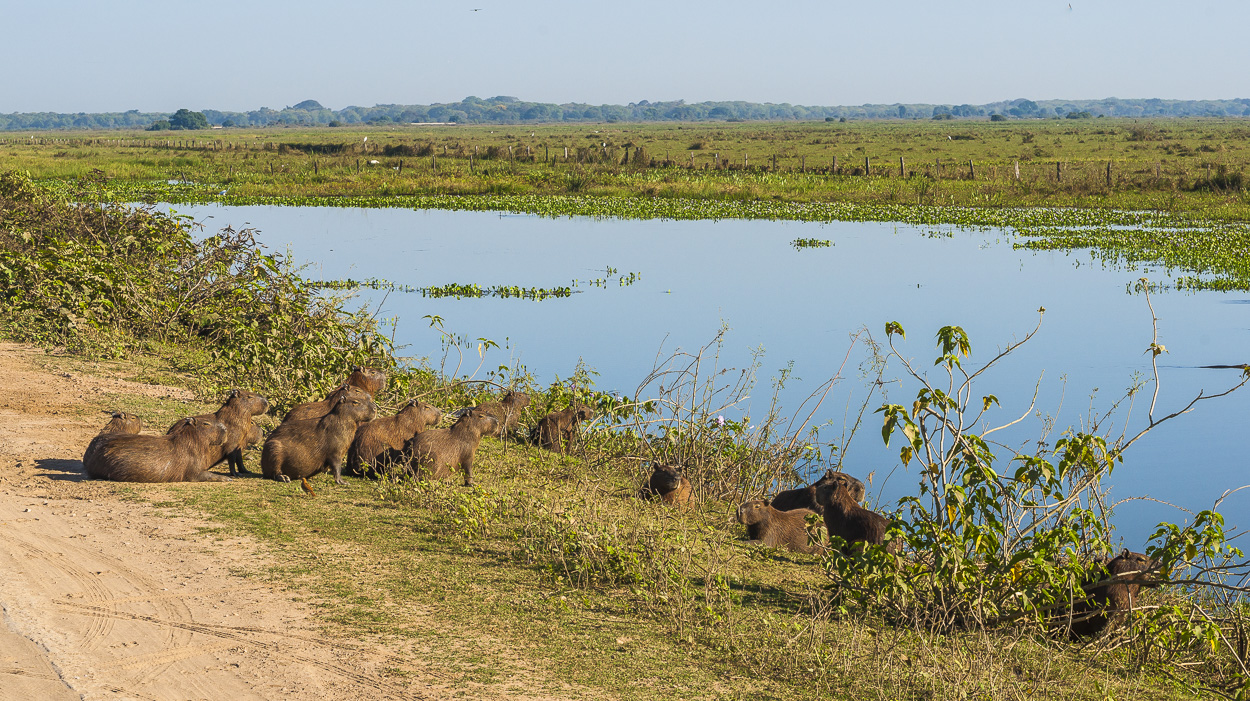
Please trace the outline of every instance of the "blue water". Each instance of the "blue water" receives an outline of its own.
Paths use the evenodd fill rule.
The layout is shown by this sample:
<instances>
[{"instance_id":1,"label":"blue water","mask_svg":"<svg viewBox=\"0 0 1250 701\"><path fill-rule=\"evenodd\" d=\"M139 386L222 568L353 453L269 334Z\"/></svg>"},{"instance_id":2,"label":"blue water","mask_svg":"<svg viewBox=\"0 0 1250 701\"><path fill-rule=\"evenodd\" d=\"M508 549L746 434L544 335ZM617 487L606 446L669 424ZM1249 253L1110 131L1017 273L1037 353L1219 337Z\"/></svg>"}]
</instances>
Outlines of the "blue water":
<instances>
[{"instance_id":1,"label":"blue water","mask_svg":"<svg viewBox=\"0 0 1250 701\"><path fill-rule=\"evenodd\" d=\"M414 286L466 283L553 287L603 277L606 266L643 277L627 288L610 279L606 288L579 286L573 297L537 302L519 299L426 299L417 294L365 292L359 303L397 321L396 341L438 368L445 353L424 315L442 316L445 330L474 339L490 338L502 346L487 353L485 369L520 362L542 382L571 375L580 359L599 373L597 388L632 393L658 357L679 349L696 350L729 326L720 364L741 369L760 346L766 350L755 395L726 418L763 414L770 399L768 379L792 362L794 374L782 396L784 414L837 371L848 351L850 334L866 326L880 342L886 321L898 321L908 331L899 350L936 381L934 334L941 325L961 325L971 336L973 355L964 365L971 371L1036 326L1038 307L1046 309L1041 329L1033 340L978 380L973 395L995 394L1003 404L989 418L1004 423L1025 414L1040 380L1035 412L1058 415L1059 431L1111 406L1138 373L1149 376L1150 313L1143 297L1125 291L1141 275L1165 282L1165 270L1105 268L1085 252L1028 252L1013 249L1010 232L966 232L881 223L810 223L754 221L632 221L390 209L227 207L178 207L212 230L228 225L258 227L261 242L309 266L304 274L315 279L378 278ZM1112 477L1111 501L1144 496L1195 511L1209 507L1224 491L1248 483L1239 427L1250 402L1249 388L1230 397L1199 403L1195 411L1164 424L1133 447ZM1155 418L1176 411L1201 391L1211 394L1235 384L1239 372L1196 367L1250 361L1250 300L1242 293L1203 292L1152 296L1167 354L1160 357L1162 384ZM916 468L898 469L897 441L887 450L880 439L880 416L870 414L846 453L845 468L861 477L874 473L870 494L888 509L898 497L916 493ZM866 357L857 346L842 375L846 378L825 402L816 422L835 421L821 439L837 441L867 391L857 365ZM1152 500L1120 503L1113 519L1125 544L1139 550L1160 519L1184 523L1188 514ZM1230 497L1221 507L1231 525L1250 523L1250 489ZM1033 415L1004 435L1013 446L1040 437L1041 420ZM907 381L887 387L889 401L910 405L918 386ZM1127 424L1131 435L1144 426L1150 393L1138 397ZM832 239L833 247L796 250L789 243L797 238ZM476 350L468 350L462 373L477 366ZM1123 407L1113 421L1118 431L1126 421ZM903 375L897 361L886 378Z\"/></svg>"}]
</instances>

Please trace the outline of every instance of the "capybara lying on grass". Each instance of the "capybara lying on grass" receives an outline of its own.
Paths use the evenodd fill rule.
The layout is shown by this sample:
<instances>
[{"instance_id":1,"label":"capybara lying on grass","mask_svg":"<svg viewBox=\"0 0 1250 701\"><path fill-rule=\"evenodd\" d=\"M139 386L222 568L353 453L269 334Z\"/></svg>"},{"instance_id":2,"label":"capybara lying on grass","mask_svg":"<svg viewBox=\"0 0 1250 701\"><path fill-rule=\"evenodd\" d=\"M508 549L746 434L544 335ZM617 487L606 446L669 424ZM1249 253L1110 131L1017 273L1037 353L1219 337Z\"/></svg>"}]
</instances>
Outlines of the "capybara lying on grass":
<instances>
[{"instance_id":1,"label":"capybara lying on grass","mask_svg":"<svg viewBox=\"0 0 1250 701\"><path fill-rule=\"evenodd\" d=\"M774 547L783 547L796 552L811 554L818 553L824 550L821 546L809 544L805 517L816 513L806 509L782 511L771 506L762 500L752 500L742 503L737 512L737 520L747 526L749 542Z\"/></svg>"},{"instance_id":2,"label":"capybara lying on grass","mask_svg":"<svg viewBox=\"0 0 1250 701\"><path fill-rule=\"evenodd\" d=\"M376 471L380 463L384 462L391 452L401 450L407 441L411 439L419 432L437 423L441 417L441 412L432 405L414 399L406 403L395 416L377 418L359 426L347 454L347 465L350 470Z\"/></svg>"},{"instance_id":3,"label":"capybara lying on grass","mask_svg":"<svg viewBox=\"0 0 1250 701\"><path fill-rule=\"evenodd\" d=\"M472 486L472 470L475 452L483 435L490 435L498 428L498 422L494 416L478 408L473 408L462 415L451 428L433 429L418 433L405 444L403 454L414 474L422 474L439 479L449 477L456 466L460 467L464 474L464 485Z\"/></svg>"},{"instance_id":4,"label":"capybara lying on grass","mask_svg":"<svg viewBox=\"0 0 1250 701\"><path fill-rule=\"evenodd\" d=\"M386 374L380 370L369 368L355 367L343 385L332 392L322 401L301 404L292 408L284 418L283 422L312 419L324 416L330 412L336 402L341 398L347 387L355 387L364 390L371 399L386 386Z\"/></svg>"},{"instance_id":5,"label":"capybara lying on grass","mask_svg":"<svg viewBox=\"0 0 1250 701\"><path fill-rule=\"evenodd\" d=\"M370 395L360 387L347 386L329 414L324 417L284 422L270 434L262 449L261 465L264 477L282 481L307 478L326 470L332 470L337 483L342 484L342 462L360 423L372 420L376 415L377 409Z\"/></svg>"},{"instance_id":6,"label":"capybara lying on grass","mask_svg":"<svg viewBox=\"0 0 1250 701\"><path fill-rule=\"evenodd\" d=\"M572 444L581 421L589 420L594 417L594 410L584 404L577 404L564 410L550 413L539 421L534 431L535 442L543 448L564 454Z\"/></svg>"},{"instance_id":7,"label":"capybara lying on grass","mask_svg":"<svg viewBox=\"0 0 1250 701\"><path fill-rule=\"evenodd\" d=\"M151 436L132 434L105 434L92 443L84 457L84 465L89 475L102 479L132 482L179 482L224 481L229 479L207 472L226 438L227 430L220 422L188 417L178 422L168 434L161 436Z\"/></svg>"},{"instance_id":8,"label":"capybara lying on grass","mask_svg":"<svg viewBox=\"0 0 1250 701\"><path fill-rule=\"evenodd\" d=\"M662 463L655 463L647 485L640 490L639 497L644 498L659 498L663 503L673 505L684 505L690 502L692 494L692 485L684 475L680 467Z\"/></svg>"},{"instance_id":9,"label":"capybara lying on grass","mask_svg":"<svg viewBox=\"0 0 1250 701\"><path fill-rule=\"evenodd\" d=\"M848 546L858 542L883 544L885 535L889 528L889 520L877 513L860 506L852 496L851 490L854 478L838 472L816 489L817 503L824 507L824 518L829 536L840 536ZM886 547L888 552L897 553L901 551L901 540L893 539Z\"/></svg>"},{"instance_id":10,"label":"capybara lying on grass","mask_svg":"<svg viewBox=\"0 0 1250 701\"><path fill-rule=\"evenodd\" d=\"M220 409L213 414L198 415L194 418L218 421L226 427L227 435L225 442L219 447L220 454L210 466L215 466L226 461L231 475L248 472L243 463L243 450L254 443L248 441L254 437L253 429L259 431L252 422L252 417L264 413L268 407L268 401L263 397L253 392L236 389L231 391L226 401Z\"/></svg>"}]
</instances>

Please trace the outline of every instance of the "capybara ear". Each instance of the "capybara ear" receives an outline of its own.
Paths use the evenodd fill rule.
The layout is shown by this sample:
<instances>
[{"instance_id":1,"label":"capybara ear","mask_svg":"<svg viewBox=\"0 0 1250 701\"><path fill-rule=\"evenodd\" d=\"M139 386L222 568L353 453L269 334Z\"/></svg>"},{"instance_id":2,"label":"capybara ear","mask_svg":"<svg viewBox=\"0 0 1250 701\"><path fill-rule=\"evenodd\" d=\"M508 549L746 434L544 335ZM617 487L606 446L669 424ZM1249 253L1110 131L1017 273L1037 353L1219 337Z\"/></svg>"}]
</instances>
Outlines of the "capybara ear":
<instances>
[{"instance_id":1,"label":"capybara ear","mask_svg":"<svg viewBox=\"0 0 1250 701\"><path fill-rule=\"evenodd\" d=\"M363 371L363 367L358 365L354 366L352 366L351 372L359 372Z\"/></svg>"},{"instance_id":2,"label":"capybara ear","mask_svg":"<svg viewBox=\"0 0 1250 701\"><path fill-rule=\"evenodd\" d=\"M239 396L240 392L240 390L236 388L232 389L229 396L232 398Z\"/></svg>"},{"instance_id":3,"label":"capybara ear","mask_svg":"<svg viewBox=\"0 0 1250 701\"><path fill-rule=\"evenodd\" d=\"M123 418L124 416L124 412L120 411L115 411L111 414L111 418Z\"/></svg>"},{"instance_id":4,"label":"capybara ear","mask_svg":"<svg viewBox=\"0 0 1250 701\"><path fill-rule=\"evenodd\" d=\"M1129 549L1126 548L1125 547L1120 555L1120 557L1129 557L1130 553Z\"/></svg>"}]
</instances>

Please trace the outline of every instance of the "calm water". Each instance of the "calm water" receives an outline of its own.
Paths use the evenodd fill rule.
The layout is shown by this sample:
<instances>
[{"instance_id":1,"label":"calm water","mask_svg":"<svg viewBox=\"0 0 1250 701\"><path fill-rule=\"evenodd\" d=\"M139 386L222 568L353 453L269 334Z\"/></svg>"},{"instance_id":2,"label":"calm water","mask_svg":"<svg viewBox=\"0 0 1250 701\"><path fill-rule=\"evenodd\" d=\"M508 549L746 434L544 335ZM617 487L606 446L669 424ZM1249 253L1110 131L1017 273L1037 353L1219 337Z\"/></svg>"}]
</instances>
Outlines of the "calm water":
<instances>
[{"instance_id":1,"label":"calm water","mask_svg":"<svg viewBox=\"0 0 1250 701\"><path fill-rule=\"evenodd\" d=\"M1025 411L1040 377L1039 411L1059 414L1061 427L1080 421L1092 405L1104 410L1128 388L1134 373L1149 373L1150 315L1142 297L1125 293L1127 284L1144 274L1164 281L1164 270L1106 270L1084 253L1015 251L1008 232L931 234L931 230L895 224L740 221L694 222L557 219L490 213L364 209L199 206L178 208L214 230L227 225L257 227L265 244L309 264L308 277L327 279L375 277L415 286L467 283L552 287L603 277L606 266L643 275L632 287L586 288L569 298L538 302L516 299L427 300L418 294L362 294L361 302L399 320L396 338L408 355L440 360L438 336L421 317L437 313L448 331L507 345L487 355L488 369L519 360L543 382L570 375L580 358L599 373L598 388L632 393L661 350L696 349L728 325L723 364L743 368L755 348L766 349L759 387L743 412L762 414L768 403L768 378L792 361L796 378L783 398L791 409L842 364L850 333L866 325L882 341L885 321L900 321L909 336L899 347L923 369L933 366L935 330L948 323L964 326L974 345L970 368L1034 327L1039 306L1047 309L1038 337L982 378L974 392L997 395L1004 406L992 416L1009 421ZM1193 510L1208 508L1223 491L1249 482L1240 439L1250 391L1200 404L1195 412L1164 425L1135 445L1112 477L1114 499L1145 495ZM1235 383L1238 372L1197 369L1200 365L1244 363L1250 346L1250 299L1239 293L1168 294L1152 297L1160 320L1162 389L1156 416L1170 413L1202 390L1212 394ZM876 469L875 490L886 504L915 490L915 471L896 470L898 445L882 447L877 416L871 416L847 452L846 468L860 476ZM1136 501L1117 507L1115 521L1126 545L1140 548L1159 520L1185 521L1188 515L1157 503ZM853 416L866 390L854 367L865 356L855 353L843 383L824 405L839 427L849 404ZM1229 498L1221 507L1231 525L1250 522L1250 489ZM796 251L789 243L796 238L832 239L834 247ZM1034 417L1012 434L1015 443L1038 437L1040 423ZM890 401L910 404L917 388L909 384L890 390ZM1133 409L1129 430L1143 426L1148 398Z\"/></svg>"}]
</instances>

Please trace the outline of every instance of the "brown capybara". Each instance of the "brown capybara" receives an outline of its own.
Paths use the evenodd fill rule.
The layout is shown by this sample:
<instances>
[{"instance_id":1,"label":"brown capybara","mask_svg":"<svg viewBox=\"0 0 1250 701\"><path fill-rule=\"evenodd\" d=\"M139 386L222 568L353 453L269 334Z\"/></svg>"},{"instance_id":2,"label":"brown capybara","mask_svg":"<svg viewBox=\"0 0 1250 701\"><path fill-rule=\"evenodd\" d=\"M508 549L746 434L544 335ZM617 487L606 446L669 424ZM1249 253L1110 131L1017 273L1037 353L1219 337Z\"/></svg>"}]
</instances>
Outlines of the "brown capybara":
<instances>
[{"instance_id":1,"label":"brown capybara","mask_svg":"<svg viewBox=\"0 0 1250 701\"><path fill-rule=\"evenodd\" d=\"M385 462L391 451L401 450L405 444L419 432L437 423L443 414L432 405L414 399L406 403L395 416L379 418L359 426L347 454L347 468L352 471L364 469L368 472L377 470L380 463Z\"/></svg>"},{"instance_id":2,"label":"brown capybara","mask_svg":"<svg viewBox=\"0 0 1250 701\"><path fill-rule=\"evenodd\" d=\"M129 434L109 434L101 436L98 445L93 441L94 450L89 449L84 459L84 466L91 477L116 481L155 483L160 482L182 482L225 481L229 478L207 472L225 439L228 431L220 422L187 417L177 423L171 433L161 436Z\"/></svg>"},{"instance_id":3,"label":"brown capybara","mask_svg":"<svg viewBox=\"0 0 1250 701\"><path fill-rule=\"evenodd\" d=\"M413 474L420 473L438 479L449 477L454 467L459 466L464 474L464 485L472 486L472 470L475 452L483 435L490 435L498 428L498 421L493 415L474 407L464 413L450 428L433 429L418 433L404 445L403 454Z\"/></svg>"},{"instance_id":4,"label":"brown capybara","mask_svg":"<svg viewBox=\"0 0 1250 701\"><path fill-rule=\"evenodd\" d=\"M100 443L103 436L114 434L139 434L142 428L142 422L138 416L124 412L118 411L112 413L110 421L103 427L99 433L89 444L84 454L83 465L87 464Z\"/></svg>"},{"instance_id":5,"label":"brown capybara","mask_svg":"<svg viewBox=\"0 0 1250 701\"><path fill-rule=\"evenodd\" d=\"M663 503L673 505L684 505L690 502L692 494L692 485L684 475L680 467L662 463L653 463L653 472L649 479L648 484L641 489L639 494L640 498L660 498Z\"/></svg>"},{"instance_id":6,"label":"brown capybara","mask_svg":"<svg viewBox=\"0 0 1250 701\"><path fill-rule=\"evenodd\" d=\"M386 387L386 374L380 370L369 368L355 367L343 385L334 390L322 401L300 404L291 409L283 419L283 422L312 419L324 416L330 412L336 402L341 398L347 387L354 387L363 389L371 398Z\"/></svg>"},{"instance_id":7,"label":"brown capybara","mask_svg":"<svg viewBox=\"0 0 1250 701\"><path fill-rule=\"evenodd\" d=\"M213 414L198 415L194 418L219 421L227 428L227 439L220 447L220 456L212 463L214 467L222 462L227 462L231 475L248 472L243 463L243 450L252 445L249 441L253 434L252 417L266 412L269 402L263 397L253 392L236 389L231 391L222 407ZM171 426L170 431L175 427Z\"/></svg>"},{"instance_id":8,"label":"brown capybara","mask_svg":"<svg viewBox=\"0 0 1250 701\"><path fill-rule=\"evenodd\" d=\"M849 480L849 488L852 498L858 503L862 502L865 494L864 486L861 481L844 473L830 469L826 471L824 475L815 482L808 486L779 492L772 500L770 505L779 510L786 511L797 509L807 509L823 515L823 508L816 500L816 489L821 485L827 483L836 476L843 475Z\"/></svg>"},{"instance_id":9,"label":"brown capybara","mask_svg":"<svg viewBox=\"0 0 1250 701\"><path fill-rule=\"evenodd\" d=\"M490 435L497 438L502 438L517 427L521 413L530 403L530 398L526 393L508 391L501 401L480 403L476 408L494 416L499 424L498 429Z\"/></svg>"},{"instance_id":10,"label":"brown capybara","mask_svg":"<svg viewBox=\"0 0 1250 701\"><path fill-rule=\"evenodd\" d=\"M854 478L838 472L826 482L816 488L816 502L823 507L826 530L830 536L839 536L845 541L848 547L854 543L860 542L876 544L883 544L885 535L889 528L889 520L877 513L860 506L853 497L851 490ZM893 539L886 546L887 552L896 553L901 552L901 540Z\"/></svg>"},{"instance_id":11,"label":"brown capybara","mask_svg":"<svg viewBox=\"0 0 1250 701\"><path fill-rule=\"evenodd\" d=\"M580 422L593 419L595 415L593 409L583 404L578 404L561 411L549 413L539 421L533 432L537 444L542 447L562 454L571 447L577 432Z\"/></svg>"},{"instance_id":12,"label":"brown capybara","mask_svg":"<svg viewBox=\"0 0 1250 701\"><path fill-rule=\"evenodd\" d=\"M1141 586L1158 586L1160 581L1157 575L1158 564L1145 555L1124 549L1119 555L1108 562L1095 566L1084 586L1087 595L1083 601L1078 601L1074 604L1070 626L1070 634L1075 637L1086 637L1095 635L1107 629L1109 625L1118 626L1133 608ZM1109 579L1118 580L1113 583L1098 584Z\"/></svg>"},{"instance_id":13,"label":"brown capybara","mask_svg":"<svg viewBox=\"0 0 1250 701\"><path fill-rule=\"evenodd\" d=\"M816 513L806 509L797 509L785 511L778 510L762 500L752 500L742 503L737 511L737 521L747 526L747 534L751 543L775 547L783 547L796 552L811 554L823 552L823 547L809 544L805 517Z\"/></svg>"},{"instance_id":14,"label":"brown capybara","mask_svg":"<svg viewBox=\"0 0 1250 701\"><path fill-rule=\"evenodd\" d=\"M325 470L332 470L337 483L344 484L341 474L344 457L360 423L372 420L376 415L377 409L370 395L361 388L349 386L328 414L319 418L284 422L269 435L262 449L261 464L264 477L280 481L311 477Z\"/></svg>"}]
</instances>

